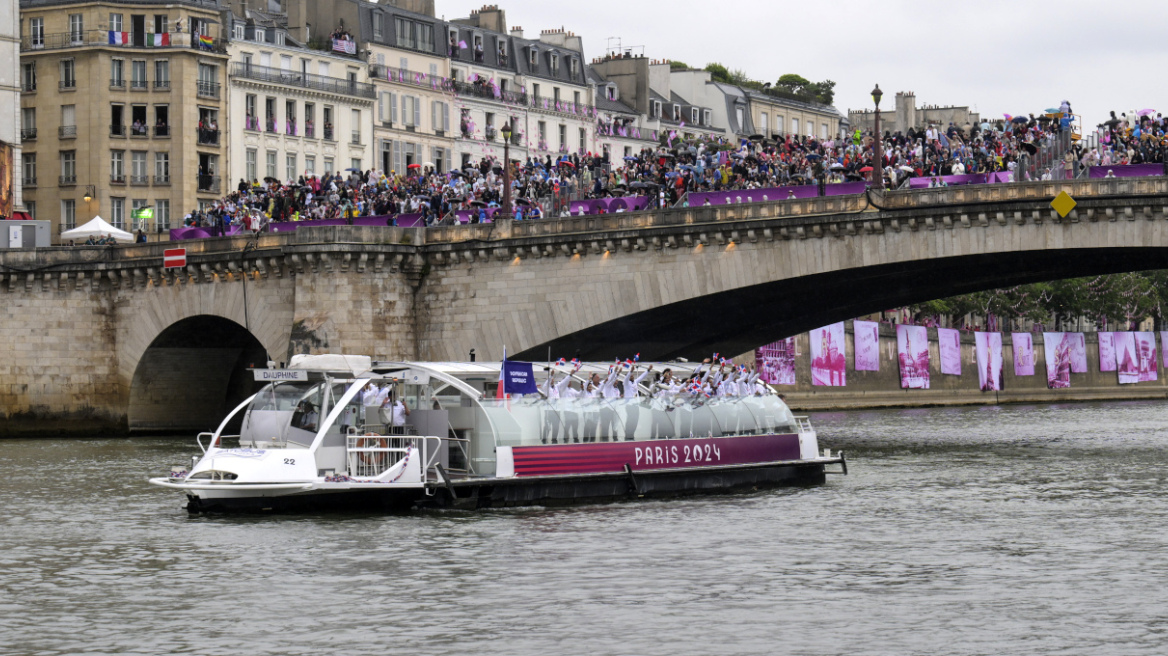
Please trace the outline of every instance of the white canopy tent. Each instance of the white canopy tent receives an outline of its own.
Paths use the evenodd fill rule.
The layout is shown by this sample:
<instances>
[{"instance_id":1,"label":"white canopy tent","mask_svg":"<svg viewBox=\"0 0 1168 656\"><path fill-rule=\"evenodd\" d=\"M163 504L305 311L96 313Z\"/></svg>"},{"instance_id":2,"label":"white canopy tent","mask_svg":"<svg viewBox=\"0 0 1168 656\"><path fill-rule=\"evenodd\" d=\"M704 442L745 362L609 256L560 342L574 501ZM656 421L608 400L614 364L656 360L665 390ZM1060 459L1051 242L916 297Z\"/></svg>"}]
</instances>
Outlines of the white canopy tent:
<instances>
[{"instance_id":1,"label":"white canopy tent","mask_svg":"<svg viewBox=\"0 0 1168 656\"><path fill-rule=\"evenodd\" d=\"M74 229L62 232L59 238L63 241L70 241L85 240L91 237L101 237L106 236L111 237L122 243L134 243L134 235L129 232L116 228L97 215L96 217L87 223Z\"/></svg>"}]
</instances>

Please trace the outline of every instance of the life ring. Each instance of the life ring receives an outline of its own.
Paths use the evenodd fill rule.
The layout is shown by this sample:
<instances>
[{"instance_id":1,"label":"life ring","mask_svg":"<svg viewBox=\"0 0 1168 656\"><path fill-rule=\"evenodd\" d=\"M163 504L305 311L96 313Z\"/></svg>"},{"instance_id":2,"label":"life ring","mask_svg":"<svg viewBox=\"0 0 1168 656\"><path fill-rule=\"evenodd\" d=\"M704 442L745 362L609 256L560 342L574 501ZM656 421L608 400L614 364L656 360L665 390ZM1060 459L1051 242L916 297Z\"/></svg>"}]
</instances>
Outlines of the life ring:
<instances>
[{"instance_id":1,"label":"life ring","mask_svg":"<svg viewBox=\"0 0 1168 656\"><path fill-rule=\"evenodd\" d=\"M372 466L376 465L380 467L385 461L386 452L361 452L359 455L359 460L363 465ZM388 448L388 442L387 438L371 435L363 438L359 443L360 448Z\"/></svg>"}]
</instances>

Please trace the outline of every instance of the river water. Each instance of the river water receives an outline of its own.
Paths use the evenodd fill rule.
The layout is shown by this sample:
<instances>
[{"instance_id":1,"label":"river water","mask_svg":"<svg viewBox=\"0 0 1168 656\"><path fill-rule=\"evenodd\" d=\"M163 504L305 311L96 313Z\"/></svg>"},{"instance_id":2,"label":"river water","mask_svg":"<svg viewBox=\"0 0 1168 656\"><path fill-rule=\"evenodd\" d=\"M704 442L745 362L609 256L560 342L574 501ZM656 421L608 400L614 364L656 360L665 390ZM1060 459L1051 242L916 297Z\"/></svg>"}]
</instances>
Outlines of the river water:
<instances>
[{"instance_id":1,"label":"river water","mask_svg":"<svg viewBox=\"0 0 1168 656\"><path fill-rule=\"evenodd\" d=\"M188 517L174 493L149 487L144 479L190 459L194 440L162 439L4 441L0 446L0 651L5 654L601 654L1159 654L1168 642L1168 504L1165 492L1168 403L1147 402L814 414L822 445L847 449L851 473L818 488L770 491L744 495L573 508L351 517Z\"/></svg>"}]
</instances>

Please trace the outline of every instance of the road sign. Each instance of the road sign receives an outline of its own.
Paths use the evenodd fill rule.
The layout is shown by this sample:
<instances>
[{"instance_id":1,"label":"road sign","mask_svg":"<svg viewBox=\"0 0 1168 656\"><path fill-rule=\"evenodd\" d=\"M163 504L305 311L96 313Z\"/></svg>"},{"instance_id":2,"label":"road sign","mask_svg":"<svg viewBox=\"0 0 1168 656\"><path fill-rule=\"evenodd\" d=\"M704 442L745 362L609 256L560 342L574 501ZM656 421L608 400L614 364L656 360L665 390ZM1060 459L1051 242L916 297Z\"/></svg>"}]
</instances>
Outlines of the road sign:
<instances>
[{"instance_id":1,"label":"road sign","mask_svg":"<svg viewBox=\"0 0 1168 656\"><path fill-rule=\"evenodd\" d=\"M182 268L186 266L186 248L178 248L164 250L164 269Z\"/></svg>"},{"instance_id":2,"label":"road sign","mask_svg":"<svg viewBox=\"0 0 1168 656\"><path fill-rule=\"evenodd\" d=\"M1066 191L1062 191L1051 203L1051 207L1058 213L1060 217L1064 218L1076 207L1077 203Z\"/></svg>"}]
</instances>

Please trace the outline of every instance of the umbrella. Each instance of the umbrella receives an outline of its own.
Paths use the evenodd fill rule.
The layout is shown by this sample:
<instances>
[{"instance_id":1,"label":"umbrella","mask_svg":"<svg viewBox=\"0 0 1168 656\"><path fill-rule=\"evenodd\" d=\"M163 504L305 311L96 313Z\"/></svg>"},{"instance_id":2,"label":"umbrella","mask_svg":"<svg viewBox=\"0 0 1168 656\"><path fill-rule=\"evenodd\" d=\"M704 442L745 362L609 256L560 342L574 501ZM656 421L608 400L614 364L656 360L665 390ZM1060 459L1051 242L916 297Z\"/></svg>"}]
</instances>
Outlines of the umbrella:
<instances>
[{"instance_id":1,"label":"umbrella","mask_svg":"<svg viewBox=\"0 0 1168 656\"><path fill-rule=\"evenodd\" d=\"M907 166L901 166L897 168L900 169L898 170L905 172L910 172L908 173L914 172L914 168Z\"/></svg>"},{"instance_id":2,"label":"umbrella","mask_svg":"<svg viewBox=\"0 0 1168 656\"><path fill-rule=\"evenodd\" d=\"M1025 123L1029 122L1029 118L1024 116L1013 117L1012 122L1017 123Z\"/></svg>"},{"instance_id":3,"label":"umbrella","mask_svg":"<svg viewBox=\"0 0 1168 656\"><path fill-rule=\"evenodd\" d=\"M841 163L837 162L832 164L829 168L831 169L829 170L842 170L846 167Z\"/></svg>"},{"instance_id":4,"label":"umbrella","mask_svg":"<svg viewBox=\"0 0 1168 656\"><path fill-rule=\"evenodd\" d=\"M765 137L764 135L756 134L757 135L752 135L748 138L753 141L761 141L766 138Z\"/></svg>"},{"instance_id":5,"label":"umbrella","mask_svg":"<svg viewBox=\"0 0 1168 656\"><path fill-rule=\"evenodd\" d=\"M274 183L279 184L280 182L279 180L273 177L264 177L264 182Z\"/></svg>"},{"instance_id":6,"label":"umbrella","mask_svg":"<svg viewBox=\"0 0 1168 656\"><path fill-rule=\"evenodd\" d=\"M561 166L565 166L573 168L575 168L575 166L572 162L568 161L563 161L558 164Z\"/></svg>"},{"instance_id":7,"label":"umbrella","mask_svg":"<svg viewBox=\"0 0 1168 656\"><path fill-rule=\"evenodd\" d=\"M351 167L346 169L345 170L345 171L359 173L363 171L360 169L352 167Z\"/></svg>"},{"instance_id":8,"label":"umbrella","mask_svg":"<svg viewBox=\"0 0 1168 656\"><path fill-rule=\"evenodd\" d=\"M435 168L433 163L431 162L427 162L423 164L424 167L429 168Z\"/></svg>"},{"instance_id":9,"label":"umbrella","mask_svg":"<svg viewBox=\"0 0 1168 656\"><path fill-rule=\"evenodd\" d=\"M623 159L626 161L636 161L639 159L636 157L631 156L627 156Z\"/></svg>"},{"instance_id":10,"label":"umbrella","mask_svg":"<svg viewBox=\"0 0 1168 656\"><path fill-rule=\"evenodd\" d=\"M650 185L644 182L635 182L629 186L635 189L641 189L650 188Z\"/></svg>"},{"instance_id":11,"label":"umbrella","mask_svg":"<svg viewBox=\"0 0 1168 656\"><path fill-rule=\"evenodd\" d=\"M867 166L860 169L861 174L862 173L868 173L872 171L874 169L870 166Z\"/></svg>"},{"instance_id":12,"label":"umbrella","mask_svg":"<svg viewBox=\"0 0 1168 656\"><path fill-rule=\"evenodd\" d=\"M470 205L476 207L486 207L487 205L486 203L480 200L473 200L475 201L471 201Z\"/></svg>"},{"instance_id":13,"label":"umbrella","mask_svg":"<svg viewBox=\"0 0 1168 656\"><path fill-rule=\"evenodd\" d=\"M815 153L805 155L806 159L813 161L820 159L820 155Z\"/></svg>"},{"instance_id":14,"label":"umbrella","mask_svg":"<svg viewBox=\"0 0 1168 656\"><path fill-rule=\"evenodd\" d=\"M521 198L517 200L516 199L516 204L521 205L529 206L532 205L531 201L525 198Z\"/></svg>"},{"instance_id":15,"label":"umbrella","mask_svg":"<svg viewBox=\"0 0 1168 656\"><path fill-rule=\"evenodd\" d=\"M1140 116L1146 116L1155 113L1155 109L1143 109L1139 111L1138 110L1137 115Z\"/></svg>"},{"instance_id":16,"label":"umbrella","mask_svg":"<svg viewBox=\"0 0 1168 656\"><path fill-rule=\"evenodd\" d=\"M1050 114L1055 113L1061 113L1059 109L1055 108L1047 108L1044 112Z\"/></svg>"},{"instance_id":17,"label":"umbrella","mask_svg":"<svg viewBox=\"0 0 1168 656\"><path fill-rule=\"evenodd\" d=\"M1029 142L1025 142L1019 145L1031 154L1036 154L1037 150L1037 146L1033 143Z\"/></svg>"}]
</instances>

